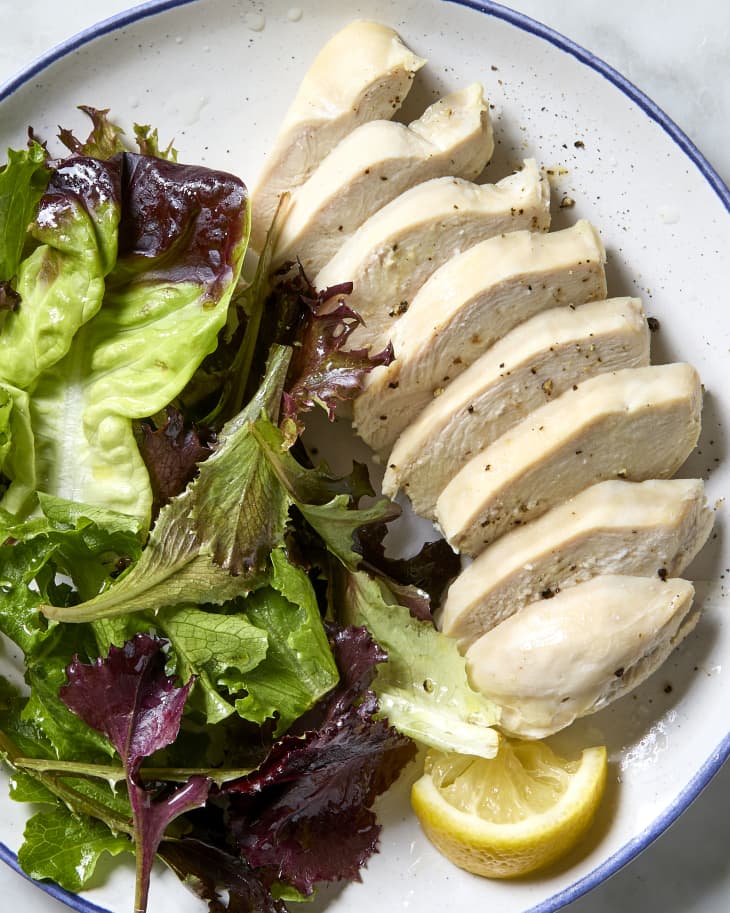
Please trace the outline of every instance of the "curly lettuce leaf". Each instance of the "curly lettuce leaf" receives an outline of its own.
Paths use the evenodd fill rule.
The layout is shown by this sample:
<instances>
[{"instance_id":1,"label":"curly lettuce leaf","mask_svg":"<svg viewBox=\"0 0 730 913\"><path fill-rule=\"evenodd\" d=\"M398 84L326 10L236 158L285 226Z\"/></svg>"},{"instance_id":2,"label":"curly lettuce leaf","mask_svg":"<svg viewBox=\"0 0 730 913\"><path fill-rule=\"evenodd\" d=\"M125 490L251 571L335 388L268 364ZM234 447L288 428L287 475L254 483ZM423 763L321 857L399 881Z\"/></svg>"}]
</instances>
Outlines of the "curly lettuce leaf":
<instances>
[{"instance_id":1,"label":"curly lettuce leaf","mask_svg":"<svg viewBox=\"0 0 730 913\"><path fill-rule=\"evenodd\" d=\"M135 123L133 128L138 149L141 154L176 162L178 161L178 152L173 145L173 141L169 142L166 147L162 148L159 141L158 130L150 125L141 125Z\"/></svg>"},{"instance_id":2,"label":"curly lettuce leaf","mask_svg":"<svg viewBox=\"0 0 730 913\"><path fill-rule=\"evenodd\" d=\"M371 355L368 350L345 350L345 346L351 334L363 321L346 303L343 296L352 292L352 283L346 283L318 291L309 281L300 264L291 273L278 279L271 296L277 304L279 299L298 301L301 313L296 332L296 342L283 403L282 426L290 443L305 430L301 414L313 410L318 404L326 411L330 420L334 420L336 409L343 402L354 399L362 390L365 376L379 365L387 365L393 360L394 352L390 343L382 352Z\"/></svg>"},{"instance_id":3,"label":"curly lettuce leaf","mask_svg":"<svg viewBox=\"0 0 730 913\"><path fill-rule=\"evenodd\" d=\"M69 128L60 128L58 136L61 141L72 153L90 156L104 160L128 149L123 139L126 132L109 118L110 109L100 109L81 104L78 109L87 115L92 123L90 132L85 140L79 140ZM177 161L177 152L170 142L165 149L160 148L158 132L149 125L140 125L135 123L133 129L137 146L141 154L169 160L173 162Z\"/></svg>"},{"instance_id":4,"label":"curly lettuce leaf","mask_svg":"<svg viewBox=\"0 0 730 913\"><path fill-rule=\"evenodd\" d=\"M108 116L110 109L97 109L90 106L81 105L77 107L92 120L92 128L86 140L80 141L68 128L60 128L58 136L62 143L74 154L88 156L103 160L110 158L118 153L124 152L125 148L121 138L124 134L123 129L111 121Z\"/></svg>"},{"instance_id":5,"label":"curly lettuce leaf","mask_svg":"<svg viewBox=\"0 0 730 913\"><path fill-rule=\"evenodd\" d=\"M6 286L10 297L9 283L15 276L22 257L27 227L32 220L51 173L46 164L47 154L43 146L36 142L31 142L27 150L8 150L8 162L0 171L0 287Z\"/></svg>"},{"instance_id":6,"label":"curly lettuce leaf","mask_svg":"<svg viewBox=\"0 0 730 913\"><path fill-rule=\"evenodd\" d=\"M382 715L401 732L422 743L440 749L491 758L497 754L498 736L492 727L499 721L499 709L473 689L468 682L465 661L457 649L456 641L441 634L430 624L415 619L404 606L398 605L383 586L363 572L342 574L340 605L347 621L352 624L365 625L388 655L388 662L380 667L374 685Z\"/></svg>"},{"instance_id":7,"label":"curly lettuce leaf","mask_svg":"<svg viewBox=\"0 0 730 913\"><path fill-rule=\"evenodd\" d=\"M249 216L245 186L236 178L221 172L125 153L118 159L122 164L120 237L119 256L107 279L103 306L96 316L76 332L68 354L39 377L31 405L37 449L38 475L41 489L63 497L101 505L136 516L147 525L151 515L152 493L147 470L135 442L132 421L157 413L175 398L203 359L215 346L218 331L225 321L229 301L239 274L248 236Z\"/></svg>"}]
</instances>

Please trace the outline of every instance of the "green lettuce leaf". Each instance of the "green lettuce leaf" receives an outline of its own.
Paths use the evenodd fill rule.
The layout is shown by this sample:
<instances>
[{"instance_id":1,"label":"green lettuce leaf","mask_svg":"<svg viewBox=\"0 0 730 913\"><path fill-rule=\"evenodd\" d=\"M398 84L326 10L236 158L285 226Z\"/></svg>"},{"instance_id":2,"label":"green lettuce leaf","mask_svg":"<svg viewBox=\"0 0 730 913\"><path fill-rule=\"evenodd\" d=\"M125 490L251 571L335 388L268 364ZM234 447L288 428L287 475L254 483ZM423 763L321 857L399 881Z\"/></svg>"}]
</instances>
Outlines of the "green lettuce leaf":
<instances>
[{"instance_id":1,"label":"green lettuce leaf","mask_svg":"<svg viewBox=\"0 0 730 913\"><path fill-rule=\"evenodd\" d=\"M262 413L274 413L278 408L289 358L288 350L281 348L274 352L264 383L248 406L221 431L217 454L201 464L199 475L187 489L162 509L139 561L111 587L94 599L65 611L58 607L43 604L42 609L50 617L75 622L124 617L132 613L189 603L224 603L260 585L266 577L269 551L283 542L287 505L272 473L242 461L242 456L257 457L258 451L250 449L251 423ZM258 564L245 574L234 575L213 561L214 552L223 553L222 543L235 544L237 560L244 566L244 556L258 556ZM200 485L225 497L226 511L197 495ZM242 486L255 494L250 481L252 475L258 478L259 492L252 501L242 501L240 493ZM269 490L263 489L264 477L268 478ZM238 514L238 506L246 512L243 518Z\"/></svg>"},{"instance_id":2,"label":"green lettuce leaf","mask_svg":"<svg viewBox=\"0 0 730 913\"><path fill-rule=\"evenodd\" d=\"M307 574L289 563L283 551L275 549L271 555L273 570L271 586L252 593L245 601L245 614L252 623L268 632L269 646L266 659L243 678L243 685L248 694L236 701L236 710L242 716L259 724L270 718L276 718L276 737L286 731L291 724L337 684L339 676L321 619L315 594Z\"/></svg>"},{"instance_id":3,"label":"green lettuce leaf","mask_svg":"<svg viewBox=\"0 0 730 913\"><path fill-rule=\"evenodd\" d=\"M25 243L27 226L32 219L51 173L46 165L47 153L39 143L33 141L28 149L15 151L9 148L7 164L0 171L0 282L11 280L16 275Z\"/></svg>"},{"instance_id":4,"label":"green lettuce leaf","mask_svg":"<svg viewBox=\"0 0 730 913\"><path fill-rule=\"evenodd\" d=\"M43 650L37 654L26 657L26 681L30 688L30 695L21 713L22 719L35 725L51 745L57 758L71 758L78 761L103 762L114 755L113 749L105 738L72 714L59 698L59 692L66 679L66 668L75 655L93 656L96 645L90 630L85 627L71 632L57 625L43 645Z\"/></svg>"},{"instance_id":5,"label":"green lettuce leaf","mask_svg":"<svg viewBox=\"0 0 730 913\"><path fill-rule=\"evenodd\" d=\"M413 618L406 607L398 605L383 586L363 572L343 574L341 605L347 621L352 624L365 625L388 654L388 662L380 664L373 687L378 697L380 712L401 733L432 747L490 758L497 754L498 734L492 727L499 721L499 709L471 688L467 678L465 661L459 652L455 640L439 633L433 626Z\"/></svg>"},{"instance_id":6,"label":"green lettuce leaf","mask_svg":"<svg viewBox=\"0 0 730 913\"><path fill-rule=\"evenodd\" d=\"M120 563L135 560L141 552L139 524L132 518L88 506L45 496L39 501L43 515L26 521L20 521L0 510L0 631L13 640L28 657L40 651L54 628L37 609L39 602L66 603L75 599L89 599L109 584ZM58 584L56 575L65 575L70 583Z\"/></svg>"},{"instance_id":7,"label":"green lettuce leaf","mask_svg":"<svg viewBox=\"0 0 730 913\"><path fill-rule=\"evenodd\" d=\"M0 382L0 508L14 514L22 514L32 502L37 485L35 470L35 446L30 417L30 401L27 393L13 386Z\"/></svg>"},{"instance_id":8,"label":"green lettuce leaf","mask_svg":"<svg viewBox=\"0 0 730 913\"><path fill-rule=\"evenodd\" d=\"M114 835L105 824L85 816L72 815L64 808L60 806L39 812L27 821L24 833L24 842L18 853L18 860L25 873L35 879L50 879L70 891L77 892L87 885L95 870L100 857L105 853L115 856L126 851L134 852L133 845L128 837L120 834Z\"/></svg>"},{"instance_id":9,"label":"green lettuce leaf","mask_svg":"<svg viewBox=\"0 0 730 913\"><path fill-rule=\"evenodd\" d=\"M59 139L73 154L89 156L102 160L106 160L118 153L124 152L125 148L121 138L124 134L124 130L109 119L108 114L111 109L97 109L91 106L79 105L78 109L85 113L92 122L91 130L87 138L83 142L76 138L72 131L65 128L59 128Z\"/></svg>"},{"instance_id":10,"label":"green lettuce leaf","mask_svg":"<svg viewBox=\"0 0 730 913\"><path fill-rule=\"evenodd\" d=\"M42 372L54 365L66 355L78 330L100 310L105 288L105 278L116 261L120 208L120 161L103 163L94 159L78 158L62 164L56 169L39 204L36 216L29 226L27 240L35 248L17 267L16 289L21 299L18 307L6 315L2 330L3 358L0 364L0 379L21 389L29 389Z\"/></svg>"},{"instance_id":11,"label":"green lettuce leaf","mask_svg":"<svg viewBox=\"0 0 730 913\"><path fill-rule=\"evenodd\" d=\"M226 614L202 611L194 607L180 606L158 614L153 620L154 626L170 640L172 660L168 670L184 681L196 678L188 705L201 704L207 723L218 723L234 712L234 706L221 693L221 688L234 694L244 690L247 673L261 663L267 655L268 637L266 631L255 625L244 613Z\"/></svg>"},{"instance_id":12,"label":"green lettuce leaf","mask_svg":"<svg viewBox=\"0 0 730 913\"><path fill-rule=\"evenodd\" d=\"M55 796L42 782L22 771L15 770L10 783L9 794L13 801L55 805L57 800Z\"/></svg>"},{"instance_id":13,"label":"green lettuce leaf","mask_svg":"<svg viewBox=\"0 0 730 913\"><path fill-rule=\"evenodd\" d=\"M134 438L132 420L155 414L175 398L191 377L201 360L215 348L217 333L225 321L231 295L238 277L247 241L249 217L242 183L200 169L126 154L126 182L122 188L123 228L127 244L108 280L104 308L76 336L68 356L40 379L32 405L38 443L40 483L44 490L129 513L149 523L152 495L148 475ZM177 198L187 186L179 211L167 211L166 194Z\"/></svg>"}]
</instances>

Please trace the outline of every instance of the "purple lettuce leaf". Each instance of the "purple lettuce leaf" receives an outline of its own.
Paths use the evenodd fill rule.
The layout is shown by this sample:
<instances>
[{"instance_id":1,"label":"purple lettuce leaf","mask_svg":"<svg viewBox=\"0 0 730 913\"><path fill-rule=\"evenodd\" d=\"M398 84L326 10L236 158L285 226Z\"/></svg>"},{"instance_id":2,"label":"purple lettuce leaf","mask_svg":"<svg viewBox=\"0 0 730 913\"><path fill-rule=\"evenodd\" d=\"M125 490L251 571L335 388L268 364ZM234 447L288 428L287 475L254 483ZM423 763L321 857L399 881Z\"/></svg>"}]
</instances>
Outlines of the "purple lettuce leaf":
<instances>
[{"instance_id":1,"label":"purple lettuce leaf","mask_svg":"<svg viewBox=\"0 0 730 913\"><path fill-rule=\"evenodd\" d=\"M384 541L387 530L385 523L361 527L358 531L355 548L362 556L360 568L383 580L398 599L399 603L409 608L413 616L424 621L432 621L432 610L439 605L445 589L461 570L460 558L443 539L425 543L418 553L408 558L392 558L386 555Z\"/></svg>"},{"instance_id":2,"label":"purple lettuce leaf","mask_svg":"<svg viewBox=\"0 0 730 913\"><path fill-rule=\"evenodd\" d=\"M274 294L298 298L301 309L301 317L296 332L296 342L283 398L282 425L291 443L303 430L302 413L309 412L319 405L327 411L330 420L334 419L337 406L341 402L354 399L362 389L365 376L377 366L390 364L394 356L392 346L388 345L382 352L371 355L367 349L346 350L345 346L352 332L362 323L361 319L345 302L343 296L352 292L352 283L345 283L318 291L311 284L299 264L296 269L280 280Z\"/></svg>"},{"instance_id":3,"label":"purple lettuce leaf","mask_svg":"<svg viewBox=\"0 0 730 913\"><path fill-rule=\"evenodd\" d=\"M213 447L208 435L195 426L191 427L185 420L181 412L173 406L168 406L165 411L165 422L156 428L150 420L141 421L140 426L139 450L149 473L153 494L153 517L157 516L161 508L182 491L197 472L197 464L204 460L212 453Z\"/></svg>"},{"instance_id":4,"label":"purple lettuce leaf","mask_svg":"<svg viewBox=\"0 0 730 913\"><path fill-rule=\"evenodd\" d=\"M82 664L76 656L67 669L67 683L61 688L60 697L67 707L93 728L107 736L120 756L125 772L129 796L133 811L137 865L136 913L143 913L146 909L151 868L156 851L168 825L180 815L206 803L212 781L202 776L194 776L177 788L147 789L140 784L139 771L144 759L175 741L192 680L182 687L176 687L173 679L165 674L166 657L162 649L162 642L146 635L138 635L119 648L112 646L106 659L99 658L93 665Z\"/></svg>"},{"instance_id":5,"label":"purple lettuce leaf","mask_svg":"<svg viewBox=\"0 0 730 913\"><path fill-rule=\"evenodd\" d=\"M209 913L286 913L286 907L283 902L274 898L260 876L242 857L234 855L218 847L194 838L187 837L180 840L164 840L160 847L159 854L166 863L191 890L208 903ZM222 898L227 891L227 901Z\"/></svg>"},{"instance_id":6,"label":"purple lettuce leaf","mask_svg":"<svg viewBox=\"0 0 730 913\"><path fill-rule=\"evenodd\" d=\"M143 284L150 287L189 283L204 287L203 308L212 307L229 288L246 243L246 225L242 215L247 205L247 190L239 178L227 173L193 165L186 165L128 152L123 154L122 203L123 220L120 226L118 263L110 281L111 286L124 292L127 285Z\"/></svg>"},{"instance_id":7,"label":"purple lettuce leaf","mask_svg":"<svg viewBox=\"0 0 730 913\"><path fill-rule=\"evenodd\" d=\"M13 311L17 309L21 301L20 295L13 288L9 280L0 280L0 311Z\"/></svg>"},{"instance_id":8,"label":"purple lettuce leaf","mask_svg":"<svg viewBox=\"0 0 730 913\"><path fill-rule=\"evenodd\" d=\"M274 745L268 757L257 771L225 787L230 797L229 826L246 861L272 883L282 881L309 897L319 881L360 880L360 870L377 848L380 828L372 808L375 798L395 781L403 768L415 754L414 744L391 728L385 720L374 720L378 708L376 696L369 688L377 663L386 657L363 628L351 628L335 632L332 644L342 681L319 708L321 720L317 728L285 736Z\"/></svg>"}]
</instances>

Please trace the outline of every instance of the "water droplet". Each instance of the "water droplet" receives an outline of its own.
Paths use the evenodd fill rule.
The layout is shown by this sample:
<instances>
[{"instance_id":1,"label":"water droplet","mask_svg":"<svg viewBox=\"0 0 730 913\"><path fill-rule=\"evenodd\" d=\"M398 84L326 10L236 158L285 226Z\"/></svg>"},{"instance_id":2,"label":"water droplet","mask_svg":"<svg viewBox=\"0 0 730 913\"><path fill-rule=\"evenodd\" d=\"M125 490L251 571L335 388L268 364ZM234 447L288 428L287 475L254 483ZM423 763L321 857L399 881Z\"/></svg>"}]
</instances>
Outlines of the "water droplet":
<instances>
[{"instance_id":1,"label":"water droplet","mask_svg":"<svg viewBox=\"0 0 730 913\"><path fill-rule=\"evenodd\" d=\"M14 585L11 581L7 580L0 580L0 592L7 594L11 593L14 589Z\"/></svg>"},{"instance_id":2,"label":"water droplet","mask_svg":"<svg viewBox=\"0 0 730 913\"><path fill-rule=\"evenodd\" d=\"M264 30L266 22L264 14L252 12L246 14L245 19L246 26L253 31L260 32Z\"/></svg>"},{"instance_id":3,"label":"water droplet","mask_svg":"<svg viewBox=\"0 0 730 913\"><path fill-rule=\"evenodd\" d=\"M667 225L676 224L680 219L680 213L674 206L661 206L658 210L658 214L660 221Z\"/></svg>"},{"instance_id":4,"label":"water droplet","mask_svg":"<svg viewBox=\"0 0 730 913\"><path fill-rule=\"evenodd\" d=\"M288 10L287 17L289 21L293 22L297 22L301 20L303 13L302 9L298 7L293 7Z\"/></svg>"}]
</instances>

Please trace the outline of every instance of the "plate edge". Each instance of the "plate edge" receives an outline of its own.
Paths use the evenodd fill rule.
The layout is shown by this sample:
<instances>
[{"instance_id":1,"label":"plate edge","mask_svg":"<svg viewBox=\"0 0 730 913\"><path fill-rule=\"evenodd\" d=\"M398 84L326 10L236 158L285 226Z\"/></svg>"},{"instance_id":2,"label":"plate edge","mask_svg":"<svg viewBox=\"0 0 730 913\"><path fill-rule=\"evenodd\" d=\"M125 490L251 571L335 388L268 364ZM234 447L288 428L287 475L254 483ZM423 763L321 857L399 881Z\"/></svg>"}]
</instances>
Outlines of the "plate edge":
<instances>
[{"instance_id":1,"label":"plate edge","mask_svg":"<svg viewBox=\"0 0 730 913\"><path fill-rule=\"evenodd\" d=\"M604 77L640 108L648 117L659 125L698 169L725 208L730 214L730 190L718 173L684 131L646 94L607 62L556 30L523 13L489 0L439 0L468 8L500 19L549 43L572 56ZM636 837L580 880L536 905L525 909L524 913L553 913L598 886L634 859L669 828L710 782L730 755L729 733L670 806ZM54 46L0 86L0 103L46 68L86 44L111 32L163 12L195 3L202 0L148 0L93 24ZM48 894L80 913L112 913L106 909L51 882L39 882L29 877L19 865L17 855L0 841L0 859L24 878Z\"/></svg>"}]
</instances>

